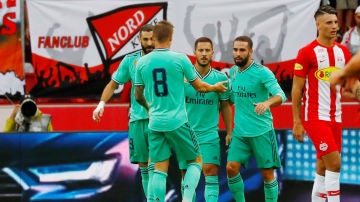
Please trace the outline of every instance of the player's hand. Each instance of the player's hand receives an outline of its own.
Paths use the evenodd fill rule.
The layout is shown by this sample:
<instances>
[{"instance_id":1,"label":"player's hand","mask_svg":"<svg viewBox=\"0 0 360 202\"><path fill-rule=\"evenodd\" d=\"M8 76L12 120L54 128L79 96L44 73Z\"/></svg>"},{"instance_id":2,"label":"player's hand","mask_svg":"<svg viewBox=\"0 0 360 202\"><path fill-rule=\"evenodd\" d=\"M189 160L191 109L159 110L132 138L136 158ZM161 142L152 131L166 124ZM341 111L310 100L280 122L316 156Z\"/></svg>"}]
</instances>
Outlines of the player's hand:
<instances>
[{"instance_id":1,"label":"player's hand","mask_svg":"<svg viewBox=\"0 0 360 202\"><path fill-rule=\"evenodd\" d=\"M232 138L232 134L228 133L227 134L225 138L225 143L227 147L230 145L231 139Z\"/></svg>"},{"instance_id":2,"label":"player's hand","mask_svg":"<svg viewBox=\"0 0 360 202\"><path fill-rule=\"evenodd\" d=\"M330 84L331 90L332 88L335 92L336 90L336 86L341 85L339 86L343 86L345 83L345 78L343 74L343 72L344 71L341 70L331 73L330 78Z\"/></svg>"},{"instance_id":3,"label":"player's hand","mask_svg":"<svg viewBox=\"0 0 360 202\"><path fill-rule=\"evenodd\" d=\"M228 83L227 79L226 81L222 81L215 84L214 85L215 89L216 89L215 91L219 93L223 93L226 92L227 88L228 87L224 85Z\"/></svg>"},{"instance_id":4,"label":"player's hand","mask_svg":"<svg viewBox=\"0 0 360 202\"><path fill-rule=\"evenodd\" d=\"M19 104L16 104L10 116L10 118L14 120L16 116L17 112L18 113L20 106Z\"/></svg>"},{"instance_id":5,"label":"player's hand","mask_svg":"<svg viewBox=\"0 0 360 202\"><path fill-rule=\"evenodd\" d=\"M232 134L231 133L227 133L226 137L225 138L225 146L226 154L228 152L229 146L232 138Z\"/></svg>"},{"instance_id":6,"label":"player's hand","mask_svg":"<svg viewBox=\"0 0 360 202\"><path fill-rule=\"evenodd\" d=\"M192 12L194 10L195 6L195 4L191 5L190 4L187 8L187 12Z\"/></svg>"},{"instance_id":7,"label":"player's hand","mask_svg":"<svg viewBox=\"0 0 360 202\"><path fill-rule=\"evenodd\" d=\"M255 107L254 112L259 115L261 114L261 115L265 113L269 108L269 105L265 102L262 102L258 103L253 103L253 104Z\"/></svg>"},{"instance_id":8,"label":"player's hand","mask_svg":"<svg viewBox=\"0 0 360 202\"><path fill-rule=\"evenodd\" d=\"M104 101L100 101L99 103L93 112L93 120L97 122L99 122L100 121L100 117L103 115L105 103Z\"/></svg>"},{"instance_id":9,"label":"player's hand","mask_svg":"<svg viewBox=\"0 0 360 202\"><path fill-rule=\"evenodd\" d=\"M233 13L232 16L232 20L231 18L230 23L232 26L236 26L238 24L239 20Z\"/></svg>"},{"instance_id":10,"label":"player's hand","mask_svg":"<svg viewBox=\"0 0 360 202\"><path fill-rule=\"evenodd\" d=\"M359 79L354 77L355 78L350 78L346 79L346 82L344 86L343 87L342 96L343 98L352 99L358 99L356 100L360 101L360 83Z\"/></svg>"},{"instance_id":11,"label":"player's hand","mask_svg":"<svg viewBox=\"0 0 360 202\"><path fill-rule=\"evenodd\" d=\"M304 141L305 131L302 124L300 123L294 123L293 130L293 135L294 139L295 139L299 142L303 143Z\"/></svg>"}]
</instances>

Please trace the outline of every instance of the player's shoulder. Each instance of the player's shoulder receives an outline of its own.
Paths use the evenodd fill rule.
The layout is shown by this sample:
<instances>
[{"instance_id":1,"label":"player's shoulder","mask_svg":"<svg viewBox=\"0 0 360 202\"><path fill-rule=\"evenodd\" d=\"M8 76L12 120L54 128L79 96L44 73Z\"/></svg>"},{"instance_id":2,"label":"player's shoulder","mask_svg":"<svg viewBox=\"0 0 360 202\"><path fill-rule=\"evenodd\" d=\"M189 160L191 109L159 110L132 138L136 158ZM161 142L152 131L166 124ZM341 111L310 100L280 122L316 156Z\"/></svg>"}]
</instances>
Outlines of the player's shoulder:
<instances>
[{"instance_id":1,"label":"player's shoulder","mask_svg":"<svg viewBox=\"0 0 360 202\"><path fill-rule=\"evenodd\" d=\"M347 50L348 48L343 44L338 42L334 42L334 45L339 47L339 48Z\"/></svg>"},{"instance_id":2,"label":"player's shoulder","mask_svg":"<svg viewBox=\"0 0 360 202\"><path fill-rule=\"evenodd\" d=\"M264 65L258 62L254 61L253 62L251 65L253 65L251 66L257 69L262 70L268 69L269 68Z\"/></svg>"},{"instance_id":3,"label":"player's shoulder","mask_svg":"<svg viewBox=\"0 0 360 202\"><path fill-rule=\"evenodd\" d=\"M320 44L316 41L318 40L314 40L312 41L299 49L299 52L305 52L303 51L307 52L312 50L317 46Z\"/></svg>"},{"instance_id":4,"label":"player's shoulder","mask_svg":"<svg viewBox=\"0 0 360 202\"><path fill-rule=\"evenodd\" d=\"M170 51L167 52L167 54L171 55L179 59L184 59L182 58L188 57L186 54L181 52L175 51L170 50Z\"/></svg>"},{"instance_id":5,"label":"player's shoulder","mask_svg":"<svg viewBox=\"0 0 360 202\"><path fill-rule=\"evenodd\" d=\"M212 74L216 76L222 78L226 78L224 77L228 78L227 77L225 73L220 71L220 70L213 68L212 67L211 72Z\"/></svg>"},{"instance_id":6,"label":"player's shoulder","mask_svg":"<svg viewBox=\"0 0 360 202\"><path fill-rule=\"evenodd\" d=\"M254 68L255 69L258 71L270 73L273 73L270 68L260 63L254 61L252 64L252 65Z\"/></svg>"},{"instance_id":7,"label":"player's shoulder","mask_svg":"<svg viewBox=\"0 0 360 202\"><path fill-rule=\"evenodd\" d=\"M142 56L142 51L141 50L137 50L137 51L127 54L124 58L125 59L136 59Z\"/></svg>"},{"instance_id":8,"label":"player's shoulder","mask_svg":"<svg viewBox=\"0 0 360 202\"><path fill-rule=\"evenodd\" d=\"M234 71L238 69L238 66L234 65L232 67L231 66L229 71Z\"/></svg>"}]
</instances>

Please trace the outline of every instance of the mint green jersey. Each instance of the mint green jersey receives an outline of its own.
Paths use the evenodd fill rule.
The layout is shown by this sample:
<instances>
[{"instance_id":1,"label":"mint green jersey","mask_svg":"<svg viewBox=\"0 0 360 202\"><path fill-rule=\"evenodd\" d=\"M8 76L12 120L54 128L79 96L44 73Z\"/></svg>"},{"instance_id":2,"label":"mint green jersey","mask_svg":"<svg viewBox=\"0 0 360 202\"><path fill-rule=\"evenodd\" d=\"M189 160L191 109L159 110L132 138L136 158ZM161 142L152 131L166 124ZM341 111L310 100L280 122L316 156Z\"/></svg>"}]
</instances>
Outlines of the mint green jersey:
<instances>
[{"instance_id":1,"label":"mint green jersey","mask_svg":"<svg viewBox=\"0 0 360 202\"><path fill-rule=\"evenodd\" d=\"M139 59L142 55L142 51L140 50L133 53L126 55L121 62L121 63L117 69L112 75L112 80L119 84L124 84L129 81L132 81L130 100L131 101L130 106L130 122L143 119L148 119L148 116L144 107L139 104L135 99L134 92L135 87L134 83L136 70L136 64Z\"/></svg>"},{"instance_id":2,"label":"mint green jersey","mask_svg":"<svg viewBox=\"0 0 360 202\"><path fill-rule=\"evenodd\" d=\"M234 103L235 107L233 135L237 135L245 137L254 137L265 133L273 129L273 117L269 108L263 115L259 115L254 112L255 107L254 103L264 102L272 96L277 95L281 96L283 102L286 102L286 97L277 80L272 71L266 67L256 62L252 62L250 66L243 71L239 70L238 66L233 66L230 70L231 99Z\"/></svg>"},{"instance_id":3,"label":"mint green jersey","mask_svg":"<svg viewBox=\"0 0 360 202\"><path fill-rule=\"evenodd\" d=\"M185 96L186 110L188 115L189 123L195 132L199 132L196 134L201 134L201 132L212 130L218 131L219 113L219 101L224 100L229 100L230 98L229 89L224 93L211 92L203 93L197 91L193 88L189 82L185 82ZM227 76L223 73L217 70L211 68L209 72L203 77L197 72L195 68L194 69L198 76L203 81L210 84L214 84L218 82L228 80Z\"/></svg>"},{"instance_id":4,"label":"mint green jersey","mask_svg":"<svg viewBox=\"0 0 360 202\"><path fill-rule=\"evenodd\" d=\"M168 49L154 49L154 50L139 60L135 80L135 85L143 85L145 89L146 98L149 105L149 127L151 130L163 132L177 129L188 121L185 105L184 86L184 78L191 82L197 78L191 62L185 54L172 51Z\"/></svg>"}]
</instances>

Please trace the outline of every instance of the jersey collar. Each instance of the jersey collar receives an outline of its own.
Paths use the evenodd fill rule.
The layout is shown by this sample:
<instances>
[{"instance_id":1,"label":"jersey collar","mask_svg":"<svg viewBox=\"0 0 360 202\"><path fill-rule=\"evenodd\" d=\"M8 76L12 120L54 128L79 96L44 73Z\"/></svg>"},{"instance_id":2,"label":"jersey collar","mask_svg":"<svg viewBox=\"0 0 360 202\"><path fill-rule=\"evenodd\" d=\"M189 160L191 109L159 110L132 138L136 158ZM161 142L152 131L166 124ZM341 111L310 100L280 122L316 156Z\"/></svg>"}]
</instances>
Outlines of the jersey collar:
<instances>
[{"instance_id":1,"label":"jersey collar","mask_svg":"<svg viewBox=\"0 0 360 202\"><path fill-rule=\"evenodd\" d=\"M194 69L199 78L205 79L203 78L205 78L211 73L212 69L212 67L210 67L209 71L202 77L201 75L197 70L195 66L193 66Z\"/></svg>"}]
</instances>

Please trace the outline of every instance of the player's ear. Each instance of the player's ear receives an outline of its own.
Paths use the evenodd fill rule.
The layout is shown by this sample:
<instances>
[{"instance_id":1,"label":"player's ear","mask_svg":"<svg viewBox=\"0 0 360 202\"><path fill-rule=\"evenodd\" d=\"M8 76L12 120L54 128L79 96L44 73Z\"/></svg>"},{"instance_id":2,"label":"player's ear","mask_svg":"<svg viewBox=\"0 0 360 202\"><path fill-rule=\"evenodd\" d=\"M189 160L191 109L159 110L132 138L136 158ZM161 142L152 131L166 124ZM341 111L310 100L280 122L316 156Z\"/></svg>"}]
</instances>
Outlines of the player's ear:
<instances>
[{"instance_id":1,"label":"player's ear","mask_svg":"<svg viewBox=\"0 0 360 202\"><path fill-rule=\"evenodd\" d=\"M249 48L249 52L251 56L253 53L253 49L251 48Z\"/></svg>"},{"instance_id":2,"label":"player's ear","mask_svg":"<svg viewBox=\"0 0 360 202\"><path fill-rule=\"evenodd\" d=\"M173 38L172 34L171 36L170 34L169 41L172 42Z\"/></svg>"}]
</instances>

